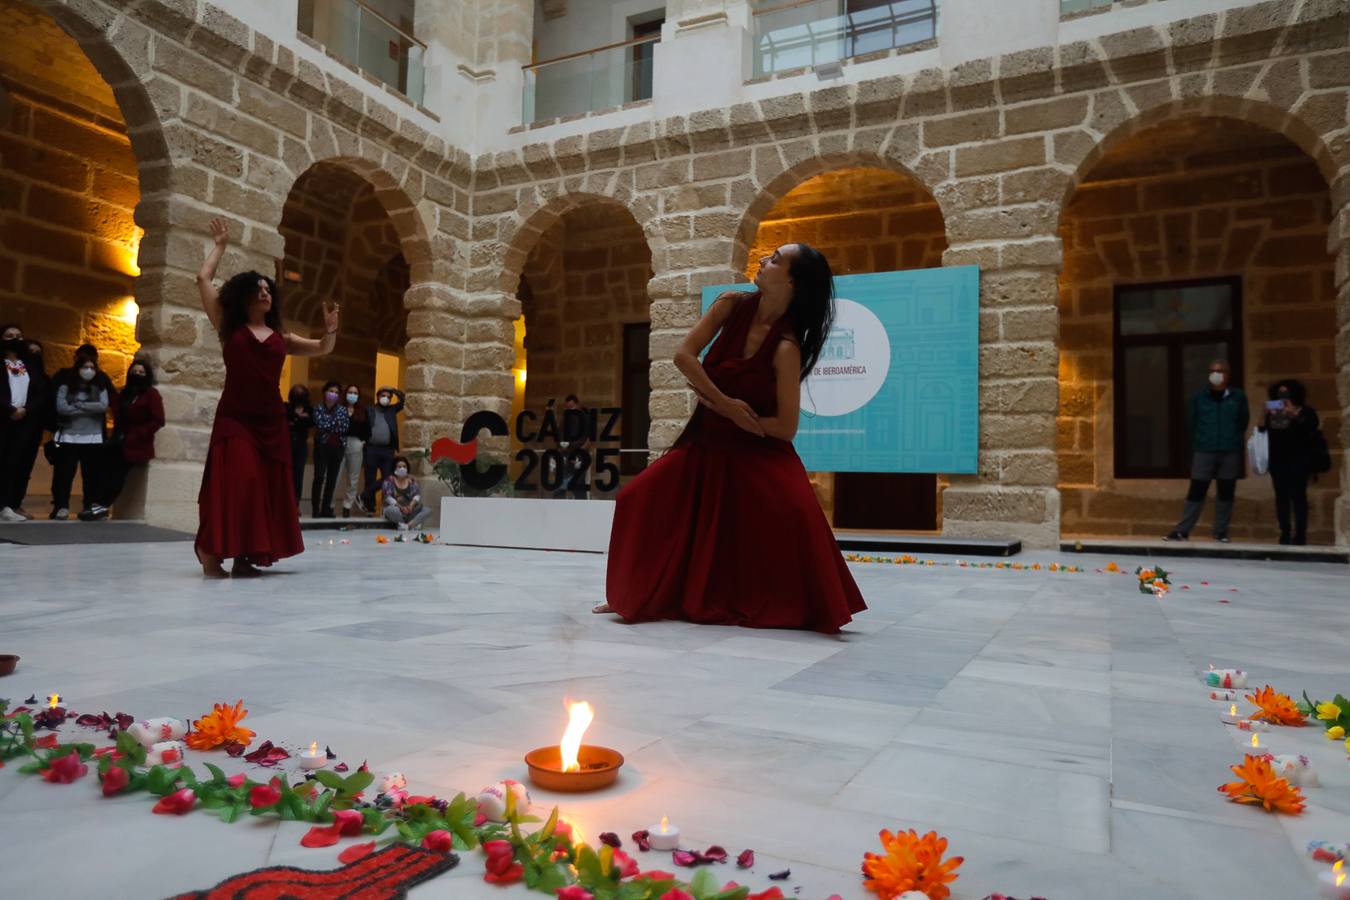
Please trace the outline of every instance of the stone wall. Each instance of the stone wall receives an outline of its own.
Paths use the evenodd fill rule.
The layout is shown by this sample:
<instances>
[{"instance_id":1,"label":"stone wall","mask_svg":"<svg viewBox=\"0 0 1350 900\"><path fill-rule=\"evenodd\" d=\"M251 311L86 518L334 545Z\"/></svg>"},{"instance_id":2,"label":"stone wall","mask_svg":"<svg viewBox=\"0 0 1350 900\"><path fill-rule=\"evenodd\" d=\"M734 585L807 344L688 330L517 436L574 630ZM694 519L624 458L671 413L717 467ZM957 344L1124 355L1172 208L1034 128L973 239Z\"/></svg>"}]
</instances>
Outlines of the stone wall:
<instances>
[{"instance_id":1,"label":"stone wall","mask_svg":"<svg viewBox=\"0 0 1350 900\"><path fill-rule=\"evenodd\" d=\"M86 341L100 348L100 363L120 385L135 349L135 306L131 304L138 233L132 214L139 197L136 165L127 130L108 87L75 42L61 32L49 18L22 4L7 4L0 12L0 42L8 48L0 61L0 83L9 102L0 106L0 322L17 321L27 336L44 342L48 369L70 366L75 348ZM39 35L48 52L39 53L28 34Z\"/></svg>"},{"instance_id":2,"label":"stone wall","mask_svg":"<svg viewBox=\"0 0 1350 900\"><path fill-rule=\"evenodd\" d=\"M1112 150L1092 170L1066 208L1061 230L1066 255L1060 288L1060 404L1058 442L1065 533L1160 536L1175 524L1186 483L1177 480L1119 479L1115 476L1112 373L1113 285L1235 276L1242 278L1244 386L1249 395L1253 423L1260 422L1267 386L1283 377L1299 378L1309 389L1308 403L1320 411L1338 465L1341 419L1336 393L1334 264L1326 249L1331 195L1313 160L1279 134L1234 120L1201 118L1148 130ZM1269 479L1252 477L1240 484L1231 533L1237 539L1272 540L1278 536ZM1310 491L1310 541L1332 542L1334 504L1339 490L1338 466Z\"/></svg>"}]
</instances>

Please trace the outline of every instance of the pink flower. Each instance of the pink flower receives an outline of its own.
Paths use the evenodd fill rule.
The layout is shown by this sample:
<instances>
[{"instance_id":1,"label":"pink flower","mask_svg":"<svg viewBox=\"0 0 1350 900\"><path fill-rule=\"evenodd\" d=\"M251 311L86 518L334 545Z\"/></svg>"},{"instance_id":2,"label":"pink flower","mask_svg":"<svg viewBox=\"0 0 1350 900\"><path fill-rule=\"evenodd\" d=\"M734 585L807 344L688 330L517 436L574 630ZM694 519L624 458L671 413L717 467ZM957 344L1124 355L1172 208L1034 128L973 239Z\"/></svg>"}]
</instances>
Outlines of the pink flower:
<instances>
[{"instance_id":1,"label":"pink flower","mask_svg":"<svg viewBox=\"0 0 1350 900\"><path fill-rule=\"evenodd\" d=\"M514 848L509 841L502 840L487 841L481 846L486 854L484 880L489 883L500 884L509 884L522 880L524 872L523 865L514 861Z\"/></svg>"},{"instance_id":2,"label":"pink flower","mask_svg":"<svg viewBox=\"0 0 1350 900\"><path fill-rule=\"evenodd\" d=\"M129 774L127 770L118 766L111 766L102 777L102 792L105 797L113 796L125 789L129 782Z\"/></svg>"},{"instance_id":3,"label":"pink flower","mask_svg":"<svg viewBox=\"0 0 1350 900\"><path fill-rule=\"evenodd\" d=\"M570 885L570 886L559 888L556 893L560 900L594 900L593 894L580 885Z\"/></svg>"},{"instance_id":4,"label":"pink flower","mask_svg":"<svg viewBox=\"0 0 1350 900\"><path fill-rule=\"evenodd\" d=\"M558 820L555 824L555 828L554 832L555 836L572 840L572 826L564 821Z\"/></svg>"},{"instance_id":5,"label":"pink flower","mask_svg":"<svg viewBox=\"0 0 1350 900\"><path fill-rule=\"evenodd\" d=\"M422 848L438 852L447 853L453 849L453 839L451 833L444 829L438 829L430 832L423 837Z\"/></svg>"},{"instance_id":6,"label":"pink flower","mask_svg":"<svg viewBox=\"0 0 1350 900\"><path fill-rule=\"evenodd\" d=\"M190 788L183 788L160 799L151 810L156 814L165 814L184 815L192 809L196 801L195 792Z\"/></svg>"},{"instance_id":7,"label":"pink flower","mask_svg":"<svg viewBox=\"0 0 1350 900\"><path fill-rule=\"evenodd\" d=\"M49 761L48 767L41 770L41 777L50 783L69 784L87 774L88 766L83 763L78 752L73 749L70 754Z\"/></svg>"},{"instance_id":8,"label":"pink flower","mask_svg":"<svg viewBox=\"0 0 1350 900\"><path fill-rule=\"evenodd\" d=\"M613 861L621 879L632 878L640 874L639 868L637 864L634 860L621 850L615 850L613 854Z\"/></svg>"},{"instance_id":9,"label":"pink flower","mask_svg":"<svg viewBox=\"0 0 1350 900\"><path fill-rule=\"evenodd\" d=\"M238 773L227 778L227 785L232 788L238 788L242 786L247 779L245 773Z\"/></svg>"},{"instance_id":10,"label":"pink flower","mask_svg":"<svg viewBox=\"0 0 1350 900\"><path fill-rule=\"evenodd\" d=\"M281 800L282 794L276 787L270 785L257 785L252 788L249 795L249 804L255 809L259 809L274 806Z\"/></svg>"}]
</instances>

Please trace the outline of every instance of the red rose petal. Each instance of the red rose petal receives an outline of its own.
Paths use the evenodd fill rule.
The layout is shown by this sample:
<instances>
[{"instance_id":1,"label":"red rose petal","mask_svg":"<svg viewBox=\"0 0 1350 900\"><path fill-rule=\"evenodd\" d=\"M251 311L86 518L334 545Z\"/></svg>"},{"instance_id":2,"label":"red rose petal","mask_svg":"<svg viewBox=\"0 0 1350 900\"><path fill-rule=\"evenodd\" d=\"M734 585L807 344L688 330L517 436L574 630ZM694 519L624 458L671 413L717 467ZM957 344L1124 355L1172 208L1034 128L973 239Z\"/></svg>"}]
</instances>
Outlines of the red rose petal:
<instances>
[{"instance_id":1,"label":"red rose petal","mask_svg":"<svg viewBox=\"0 0 1350 900\"><path fill-rule=\"evenodd\" d=\"M676 866L689 867L696 865L698 858L696 854L688 851L676 850L672 852L672 861Z\"/></svg>"},{"instance_id":2,"label":"red rose petal","mask_svg":"<svg viewBox=\"0 0 1350 900\"><path fill-rule=\"evenodd\" d=\"M282 796L280 791L270 785L257 785L252 788L249 795L250 806L255 809L260 809L272 806L280 802Z\"/></svg>"},{"instance_id":3,"label":"red rose petal","mask_svg":"<svg viewBox=\"0 0 1350 900\"><path fill-rule=\"evenodd\" d=\"M105 797L112 796L124 790L129 782L129 774L126 769L113 765L102 777L102 792Z\"/></svg>"},{"instance_id":4,"label":"red rose petal","mask_svg":"<svg viewBox=\"0 0 1350 900\"><path fill-rule=\"evenodd\" d=\"M46 749L53 749L57 747L59 743L58 735L54 733L50 733L34 740L34 744L37 748Z\"/></svg>"},{"instance_id":5,"label":"red rose petal","mask_svg":"<svg viewBox=\"0 0 1350 900\"><path fill-rule=\"evenodd\" d=\"M646 852L650 850L649 831L645 829L634 832L631 836L640 851Z\"/></svg>"},{"instance_id":6,"label":"red rose petal","mask_svg":"<svg viewBox=\"0 0 1350 900\"><path fill-rule=\"evenodd\" d=\"M367 843L355 844L342 851L338 856L338 861L346 865L353 863L372 853L376 845L375 840Z\"/></svg>"},{"instance_id":7,"label":"red rose petal","mask_svg":"<svg viewBox=\"0 0 1350 900\"><path fill-rule=\"evenodd\" d=\"M153 807L152 812L156 814L163 814L184 815L192 809L196 801L195 792L190 788L184 788L161 798Z\"/></svg>"},{"instance_id":8,"label":"red rose petal","mask_svg":"<svg viewBox=\"0 0 1350 900\"><path fill-rule=\"evenodd\" d=\"M727 851L719 845L713 845L703 852L702 856L706 861L722 863L726 862L728 855Z\"/></svg>"},{"instance_id":9,"label":"red rose petal","mask_svg":"<svg viewBox=\"0 0 1350 900\"><path fill-rule=\"evenodd\" d=\"M755 855L753 849L747 849L737 856L737 867L743 869L754 867L755 861Z\"/></svg>"},{"instance_id":10,"label":"red rose petal","mask_svg":"<svg viewBox=\"0 0 1350 900\"><path fill-rule=\"evenodd\" d=\"M779 887L775 886L760 893L749 895L745 900L782 900L784 895Z\"/></svg>"},{"instance_id":11,"label":"red rose petal","mask_svg":"<svg viewBox=\"0 0 1350 900\"><path fill-rule=\"evenodd\" d=\"M340 837L338 824L335 823L331 825L314 826L300 840L301 845L308 848L319 848L331 846L337 843Z\"/></svg>"},{"instance_id":12,"label":"red rose petal","mask_svg":"<svg viewBox=\"0 0 1350 900\"><path fill-rule=\"evenodd\" d=\"M617 849L622 847L622 842L618 835L612 832L603 832L597 837L601 843Z\"/></svg>"},{"instance_id":13,"label":"red rose petal","mask_svg":"<svg viewBox=\"0 0 1350 900\"><path fill-rule=\"evenodd\" d=\"M359 835L364 827L364 818L358 810L339 810L334 812L334 824L340 835Z\"/></svg>"},{"instance_id":14,"label":"red rose petal","mask_svg":"<svg viewBox=\"0 0 1350 900\"><path fill-rule=\"evenodd\" d=\"M449 831L442 829L435 829L424 836L421 846L426 849L438 852L447 853L453 849L453 838Z\"/></svg>"},{"instance_id":15,"label":"red rose petal","mask_svg":"<svg viewBox=\"0 0 1350 900\"><path fill-rule=\"evenodd\" d=\"M349 771L349 766L344 762L343 762L334 767L334 771L339 772L345 772Z\"/></svg>"},{"instance_id":16,"label":"red rose petal","mask_svg":"<svg viewBox=\"0 0 1350 900\"><path fill-rule=\"evenodd\" d=\"M511 884L522 880L524 872L523 864L517 862L512 865L504 872L500 874L495 874L491 872L484 873L484 881L495 884Z\"/></svg>"}]
</instances>

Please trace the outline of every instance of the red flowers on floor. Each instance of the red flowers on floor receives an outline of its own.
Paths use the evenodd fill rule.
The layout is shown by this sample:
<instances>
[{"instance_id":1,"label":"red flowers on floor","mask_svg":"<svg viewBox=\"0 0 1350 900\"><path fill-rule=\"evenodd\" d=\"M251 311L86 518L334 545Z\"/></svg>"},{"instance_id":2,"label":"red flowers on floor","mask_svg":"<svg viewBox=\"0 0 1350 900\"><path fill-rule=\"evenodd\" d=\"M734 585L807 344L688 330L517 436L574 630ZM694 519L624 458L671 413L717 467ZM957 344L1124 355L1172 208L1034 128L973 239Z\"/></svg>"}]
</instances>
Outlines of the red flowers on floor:
<instances>
[{"instance_id":1,"label":"red flowers on floor","mask_svg":"<svg viewBox=\"0 0 1350 900\"><path fill-rule=\"evenodd\" d=\"M442 829L436 829L425 835L422 841L422 848L438 852L447 853L453 849L453 838L449 831Z\"/></svg>"},{"instance_id":2,"label":"red flowers on floor","mask_svg":"<svg viewBox=\"0 0 1350 900\"><path fill-rule=\"evenodd\" d=\"M280 802L282 796L280 791L272 785L256 785L250 790L249 797L250 806L255 809L270 807Z\"/></svg>"},{"instance_id":3,"label":"red flowers on floor","mask_svg":"<svg viewBox=\"0 0 1350 900\"><path fill-rule=\"evenodd\" d=\"M343 836L359 835L364 827L364 820L360 812L353 810L338 810L333 813L334 819L333 823L323 826L315 826L301 838L301 845L310 848L320 848L334 845Z\"/></svg>"},{"instance_id":4,"label":"red flowers on floor","mask_svg":"<svg viewBox=\"0 0 1350 900\"><path fill-rule=\"evenodd\" d=\"M88 766L83 763L77 751L72 750L69 754L50 761L47 768L42 769L40 773L43 779L51 783L69 784L82 777L88 772Z\"/></svg>"},{"instance_id":5,"label":"red flowers on floor","mask_svg":"<svg viewBox=\"0 0 1350 900\"><path fill-rule=\"evenodd\" d=\"M152 809L153 814L161 814L184 815L192 809L196 802L195 792L189 788L184 788L161 798Z\"/></svg>"},{"instance_id":6,"label":"red flowers on floor","mask_svg":"<svg viewBox=\"0 0 1350 900\"><path fill-rule=\"evenodd\" d=\"M102 792L105 797L113 796L125 789L129 782L129 774L126 769L112 765L102 777Z\"/></svg>"},{"instance_id":7,"label":"red flowers on floor","mask_svg":"<svg viewBox=\"0 0 1350 900\"><path fill-rule=\"evenodd\" d=\"M510 884L522 880L524 873L524 866L514 860L514 849L509 841L502 840L487 841L481 846L486 854L484 881L495 884Z\"/></svg>"}]
</instances>

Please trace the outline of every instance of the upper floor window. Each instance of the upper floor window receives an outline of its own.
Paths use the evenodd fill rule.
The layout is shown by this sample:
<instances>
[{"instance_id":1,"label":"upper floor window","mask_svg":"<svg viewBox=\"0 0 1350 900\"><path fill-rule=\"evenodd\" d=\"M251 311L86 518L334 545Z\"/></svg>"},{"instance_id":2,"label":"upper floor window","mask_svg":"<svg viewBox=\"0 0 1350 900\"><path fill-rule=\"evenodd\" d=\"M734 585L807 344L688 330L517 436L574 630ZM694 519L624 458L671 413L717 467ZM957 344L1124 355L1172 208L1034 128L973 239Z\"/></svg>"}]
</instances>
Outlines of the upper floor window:
<instances>
[{"instance_id":1,"label":"upper floor window","mask_svg":"<svg viewBox=\"0 0 1350 900\"><path fill-rule=\"evenodd\" d=\"M298 30L322 44L338 58L401 92L415 103L422 104L424 93L424 56L427 45L413 36L416 0L298 0Z\"/></svg>"},{"instance_id":2,"label":"upper floor window","mask_svg":"<svg viewBox=\"0 0 1350 900\"><path fill-rule=\"evenodd\" d=\"M755 46L753 68L756 77L794 69L806 68L932 40L936 37L937 0L779 0L755 0L753 13Z\"/></svg>"},{"instance_id":3,"label":"upper floor window","mask_svg":"<svg viewBox=\"0 0 1350 900\"><path fill-rule=\"evenodd\" d=\"M523 121L527 123L579 114L651 98L653 94L655 52L664 22L664 12L660 10L628 20L623 39L603 46L559 52L572 42L536 40L536 45L545 44L545 52L554 51L550 57L524 66Z\"/></svg>"}]
</instances>

